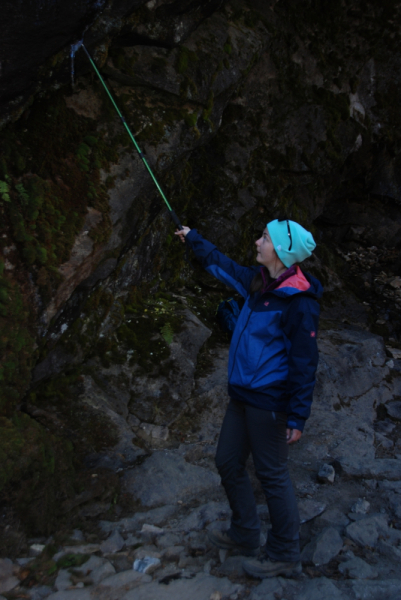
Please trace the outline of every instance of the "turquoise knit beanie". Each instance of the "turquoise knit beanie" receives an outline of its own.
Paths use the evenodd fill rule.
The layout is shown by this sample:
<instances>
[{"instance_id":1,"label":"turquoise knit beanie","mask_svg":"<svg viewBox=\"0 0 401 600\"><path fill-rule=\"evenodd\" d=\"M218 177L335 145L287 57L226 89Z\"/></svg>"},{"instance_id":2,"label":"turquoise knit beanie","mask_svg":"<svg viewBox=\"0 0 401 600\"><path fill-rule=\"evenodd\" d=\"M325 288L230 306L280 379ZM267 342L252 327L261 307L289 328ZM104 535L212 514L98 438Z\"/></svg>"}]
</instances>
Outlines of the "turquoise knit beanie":
<instances>
[{"instance_id":1,"label":"turquoise knit beanie","mask_svg":"<svg viewBox=\"0 0 401 600\"><path fill-rule=\"evenodd\" d=\"M311 256L312 252L316 246L316 244L311 233L306 230L300 225L293 221L285 219L279 220L277 219L267 224L267 228L276 253L284 265L288 268L295 263L300 262Z\"/></svg>"}]
</instances>

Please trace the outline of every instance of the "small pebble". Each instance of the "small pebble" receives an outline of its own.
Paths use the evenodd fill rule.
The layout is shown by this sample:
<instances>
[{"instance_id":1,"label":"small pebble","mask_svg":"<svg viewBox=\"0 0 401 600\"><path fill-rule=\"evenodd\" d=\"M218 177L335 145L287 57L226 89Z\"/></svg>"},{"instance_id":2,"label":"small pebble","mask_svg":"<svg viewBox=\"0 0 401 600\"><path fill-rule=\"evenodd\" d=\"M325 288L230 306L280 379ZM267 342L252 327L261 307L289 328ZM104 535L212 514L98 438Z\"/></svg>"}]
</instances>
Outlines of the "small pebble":
<instances>
[{"instance_id":1,"label":"small pebble","mask_svg":"<svg viewBox=\"0 0 401 600\"><path fill-rule=\"evenodd\" d=\"M333 483L335 478L335 471L333 466L328 464L323 464L319 470L317 477L318 481L322 483Z\"/></svg>"},{"instance_id":2,"label":"small pebble","mask_svg":"<svg viewBox=\"0 0 401 600\"><path fill-rule=\"evenodd\" d=\"M82 531L78 529L75 529L70 537L70 539L75 541L82 542L85 540L84 535Z\"/></svg>"},{"instance_id":3,"label":"small pebble","mask_svg":"<svg viewBox=\"0 0 401 600\"><path fill-rule=\"evenodd\" d=\"M45 545L43 544L32 544L29 549L29 555L32 557L36 557L40 556L45 548Z\"/></svg>"},{"instance_id":4,"label":"small pebble","mask_svg":"<svg viewBox=\"0 0 401 600\"><path fill-rule=\"evenodd\" d=\"M366 500L360 498L352 505L351 510L352 513L361 514L366 514L369 512L370 508L370 503Z\"/></svg>"},{"instance_id":5,"label":"small pebble","mask_svg":"<svg viewBox=\"0 0 401 600\"><path fill-rule=\"evenodd\" d=\"M159 535L164 533L164 529L161 528L150 524L143 524L142 528L140 533L150 533L157 534Z\"/></svg>"}]
</instances>

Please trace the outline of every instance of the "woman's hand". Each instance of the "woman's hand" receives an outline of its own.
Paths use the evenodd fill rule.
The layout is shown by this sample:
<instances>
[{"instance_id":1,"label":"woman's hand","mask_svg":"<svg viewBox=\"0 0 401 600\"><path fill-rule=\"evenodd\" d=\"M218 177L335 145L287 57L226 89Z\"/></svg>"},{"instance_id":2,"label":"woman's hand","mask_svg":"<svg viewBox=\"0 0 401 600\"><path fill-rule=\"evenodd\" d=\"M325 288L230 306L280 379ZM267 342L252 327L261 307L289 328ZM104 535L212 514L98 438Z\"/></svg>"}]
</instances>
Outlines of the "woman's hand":
<instances>
[{"instance_id":1,"label":"woman's hand","mask_svg":"<svg viewBox=\"0 0 401 600\"><path fill-rule=\"evenodd\" d=\"M287 444L292 444L296 442L301 438L302 434L302 432L296 429L288 429L286 430L287 434Z\"/></svg>"},{"instance_id":2,"label":"woman's hand","mask_svg":"<svg viewBox=\"0 0 401 600\"><path fill-rule=\"evenodd\" d=\"M188 227L186 226L182 226L184 227L180 230L175 231L175 235L178 235L180 239L184 244L185 240L185 236L192 230Z\"/></svg>"}]
</instances>

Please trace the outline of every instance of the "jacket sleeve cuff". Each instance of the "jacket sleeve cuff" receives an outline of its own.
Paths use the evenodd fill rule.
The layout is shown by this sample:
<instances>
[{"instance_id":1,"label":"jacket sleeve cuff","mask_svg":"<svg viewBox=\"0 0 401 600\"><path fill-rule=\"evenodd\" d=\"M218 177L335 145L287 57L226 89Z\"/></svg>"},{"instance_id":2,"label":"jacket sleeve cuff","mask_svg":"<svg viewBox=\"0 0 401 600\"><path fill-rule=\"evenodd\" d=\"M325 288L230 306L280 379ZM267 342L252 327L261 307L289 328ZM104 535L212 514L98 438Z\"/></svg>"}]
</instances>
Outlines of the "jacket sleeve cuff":
<instances>
[{"instance_id":1,"label":"jacket sleeve cuff","mask_svg":"<svg viewBox=\"0 0 401 600\"><path fill-rule=\"evenodd\" d=\"M190 242L194 239L199 235L196 229L191 229L187 234L185 239Z\"/></svg>"},{"instance_id":2,"label":"jacket sleeve cuff","mask_svg":"<svg viewBox=\"0 0 401 600\"><path fill-rule=\"evenodd\" d=\"M302 432L303 432L306 420L298 417L294 417L292 415L288 417L287 422L287 428L292 429L296 429Z\"/></svg>"}]
</instances>

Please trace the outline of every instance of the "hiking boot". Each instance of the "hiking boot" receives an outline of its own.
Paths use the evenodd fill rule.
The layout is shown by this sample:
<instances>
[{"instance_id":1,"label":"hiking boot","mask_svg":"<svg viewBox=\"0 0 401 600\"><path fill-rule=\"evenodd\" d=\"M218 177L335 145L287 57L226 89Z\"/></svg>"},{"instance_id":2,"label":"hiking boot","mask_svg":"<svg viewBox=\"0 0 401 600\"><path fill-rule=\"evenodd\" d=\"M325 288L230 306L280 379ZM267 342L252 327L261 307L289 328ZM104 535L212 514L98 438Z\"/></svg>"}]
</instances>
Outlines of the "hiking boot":
<instances>
[{"instance_id":1,"label":"hiking boot","mask_svg":"<svg viewBox=\"0 0 401 600\"><path fill-rule=\"evenodd\" d=\"M275 577L280 575L289 577L301 574L302 570L301 562L284 562L272 560L265 556L261 559L255 559L247 560L242 563L243 568L247 574L253 577L261 579L266 578Z\"/></svg>"},{"instance_id":2,"label":"hiking boot","mask_svg":"<svg viewBox=\"0 0 401 600\"><path fill-rule=\"evenodd\" d=\"M214 530L208 531L208 537L211 543L220 549L235 550L239 551L241 555L248 556L257 556L259 553L259 547L255 548L250 548L239 544L232 539L226 531Z\"/></svg>"}]
</instances>

